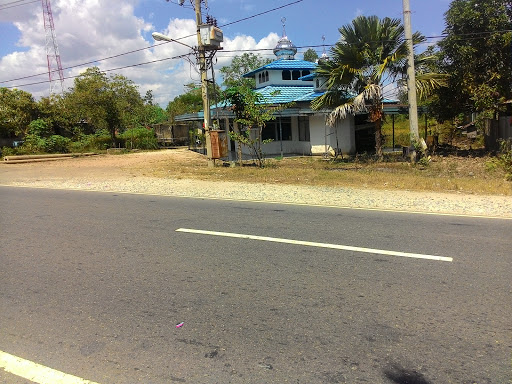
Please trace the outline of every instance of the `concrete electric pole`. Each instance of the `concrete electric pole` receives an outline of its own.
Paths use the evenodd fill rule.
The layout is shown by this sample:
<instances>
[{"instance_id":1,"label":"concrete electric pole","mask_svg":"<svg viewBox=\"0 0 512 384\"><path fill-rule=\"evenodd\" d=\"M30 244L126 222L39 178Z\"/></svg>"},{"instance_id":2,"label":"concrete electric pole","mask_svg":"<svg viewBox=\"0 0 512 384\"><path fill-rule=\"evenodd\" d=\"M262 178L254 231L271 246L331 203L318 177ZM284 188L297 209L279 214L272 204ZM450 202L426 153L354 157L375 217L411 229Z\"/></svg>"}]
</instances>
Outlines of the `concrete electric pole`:
<instances>
[{"instance_id":1,"label":"concrete electric pole","mask_svg":"<svg viewBox=\"0 0 512 384\"><path fill-rule=\"evenodd\" d=\"M409 107L410 135L411 144L419 143L418 118L417 105L416 90L415 77L414 56L412 34L410 5L409 0L403 0L403 7L404 29L406 39L409 52L408 55L407 78L408 97ZM414 156L414 161L416 155L414 149L410 157Z\"/></svg>"},{"instance_id":2,"label":"concrete electric pole","mask_svg":"<svg viewBox=\"0 0 512 384\"><path fill-rule=\"evenodd\" d=\"M214 167L214 161L212 158L212 150L210 132L210 104L208 96L207 64L206 57L206 53L201 34L202 17L201 12L201 0L195 0L196 23L197 29L198 50L199 56L199 66L201 81L201 87L203 104L205 137L206 141L208 167Z\"/></svg>"}]
</instances>

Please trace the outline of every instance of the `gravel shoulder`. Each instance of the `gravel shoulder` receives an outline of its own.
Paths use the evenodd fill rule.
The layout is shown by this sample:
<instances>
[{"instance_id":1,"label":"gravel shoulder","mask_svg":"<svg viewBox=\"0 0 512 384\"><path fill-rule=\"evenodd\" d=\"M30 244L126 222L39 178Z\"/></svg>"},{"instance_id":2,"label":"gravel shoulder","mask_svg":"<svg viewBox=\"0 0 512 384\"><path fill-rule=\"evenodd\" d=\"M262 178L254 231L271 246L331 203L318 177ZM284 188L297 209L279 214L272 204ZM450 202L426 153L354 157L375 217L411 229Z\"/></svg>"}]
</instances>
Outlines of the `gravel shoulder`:
<instances>
[{"instance_id":1,"label":"gravel shoulder","mask_svg":"<svg viewBox=\"0 0 512 384\"><path fill-rule=\"evenodd\" d=\"M345 188L246 183L155 177L151 175L152 168L168 161L185 161L189 159L196 159L199 155L185 149L135 153L126 155L103 155L85 158L75 158L48 162L17 164L8 164L0 163L0 185L9 186L43 188L150 194L170 196L272 202L383 210L480 216L489 217L512 218L512 198L505 196L480 196L457 193L436 193Z\"/></svg>"}]
</instances>

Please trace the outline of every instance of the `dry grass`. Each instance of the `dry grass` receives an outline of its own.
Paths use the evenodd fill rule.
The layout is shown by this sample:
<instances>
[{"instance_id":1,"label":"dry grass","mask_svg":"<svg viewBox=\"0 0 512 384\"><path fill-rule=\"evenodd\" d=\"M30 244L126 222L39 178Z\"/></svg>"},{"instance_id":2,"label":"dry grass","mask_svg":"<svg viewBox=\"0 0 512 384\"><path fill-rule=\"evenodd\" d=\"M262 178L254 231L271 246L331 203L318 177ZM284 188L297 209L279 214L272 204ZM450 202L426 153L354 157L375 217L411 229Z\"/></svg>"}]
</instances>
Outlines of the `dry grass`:
<instances>
[{"instance_id":1,"label":"dry grass","mask_svg":"<svg viewBox=\"0 0 512 384\"><path fill-rule=\"evenodd\" d=\"M512 183L505 181L504 173L493 158L486 156L433 156L431 163L425 166L409 164L398 157L381 162L376 162L371 159L360 159L329 161L314 157L298 157L281 159L267 159L267 166L262 169L247 164L242 167L230 167L225 164L208 169L205 158L190 151L187 156L167 159L163 161L156 161L144 166L144 174L159 177L199 179L279 184L309 185L339 187L359 187L376 189L445 192L453 192L484 195L512 195Z\"/></svg>"}]
</instances>

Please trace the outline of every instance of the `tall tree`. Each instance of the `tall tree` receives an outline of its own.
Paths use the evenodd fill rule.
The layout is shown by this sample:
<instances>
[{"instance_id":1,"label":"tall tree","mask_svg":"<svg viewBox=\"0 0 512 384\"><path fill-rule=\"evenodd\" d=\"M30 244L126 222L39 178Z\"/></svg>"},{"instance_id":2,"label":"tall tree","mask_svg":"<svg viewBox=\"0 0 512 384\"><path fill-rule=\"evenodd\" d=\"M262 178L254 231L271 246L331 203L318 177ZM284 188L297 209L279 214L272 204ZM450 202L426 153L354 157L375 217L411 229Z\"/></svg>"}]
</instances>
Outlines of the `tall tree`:
<instances>
[{"instance_id":1,"label":"tall tree","mask_svg":"<svg viewBox=\"0 0 512 384\"><path fill-rule=\"evenodd\" d=\"M246 79L241 76L253 70L261 67L272 62L272 60L263 58L262 56L251 53L244 53L240 56L235 56L229 66L222 67L220 70L224 79L223 83L227 88L239 86L255 87L254 79Z\"/></svg>"},{"instance_id":2,"label":"tall tree","mask_svg":"<svg viewBox=\"0 0 512 384\"><path fill-rule=\"evenodd\" d=\"M137 126L141 119L143 102L134 82L121 75L113 75L109 77L96 67L88 69L78 77L75 80L73 89L66 96L66 102L69 109L73 111L77 123L83 121L93 126L95 130L108 130L114 143L116 133Z\"/></svg>"},{"instance_id":3,"label":"tall tree","mask_svg":"<svg viewBox=\"0 0 512 384\"><path fill-rule=\"evenodd\" d=\"M0 88L0 135L8 137L17 136L23 136L27 133L29 124L36 115L36 107L35 102L31 94L25 91L16 89Z\"/></svg>"},{"instance_id":4,"label":"tall tree","mask_svg":"<svg viewBox=\"0 0 512 384\"><path fill-rule=\"evenodd\" d=\"M305 51L303 57L305 61L315 62L317 61L319 57L315 50L314 50L311 48L309 48L309 49Z\"/></svg>"},{"instance_id":5,"label":"tall tree","mask_svg":"<svg viewBox=\"0 0 512 384\"><path fill-rule=\"evenodd\" d=\"M187 113L197 112L202 110L203 108L201 89L197 87L192 83L185 85L186 92L176 97L171 101L168 104L166 108L167 113L171 122L174 123L174 118L179 115Z\"/></svg>"},{"instance_id":6,"label":"tall tree","mask_svg":"<svg viewBox=\"0 0 512 384\"><path fill-rule=\"evenodd\" d=\"M54 133L61 135L66 132L71 133L75 133L73 130L75 123L73 114L66 108L64 96L52 94L48 97L42 97L36 104L37 114L37 118L46 121Z\"/></svg>"},{"instance_id":7,"label":"tall tree","mask_svg":"<svg viewBox=\"0 0 512 384\"><path fill-rule=\"evenodd\" d=\"M438 44L440 49L440 69L450 74L449 87L437 91L438 97L435 109L439 111L441 118L452 118L460 113L479 112L485 112L491 117L496 113L500 103L512 97L512 53L511 49L512 37L511 27L512 17L512 2L507 0L453 0L445 16L446 27L445 31L446 37Z\"/></svg>"},{"instance_id":8,"label":"tall tree","mask_svg":"<svg viewBox=\"0 0 512 384\"><path fill-rule=\"evenodd\" d=\"M153 105L153 92L150 88L150 90L146 91L146 93L143 99L144 100L144 104L149 105Z\"/></svg>"},{"instance_id":9,"label":"tall tree","mask_svg":"<svg viewBox=\"0 0 512 384\"><path fill-rule=\"evenodd\" d=\"M404 28L399 19L385 18L381 20L376 16L359 16L349 24L339 28L341 38L330 51L330 60L320 60L316 74L327 79L327 92L314 100L312 106L316 109L333 109L328 118L328 124L334 127L338 120L345 118L349 114L354 114L365 111L369 113L369 120L375 123L375 134L376 152L378 156L382 158L382 138L381 129L383 114L383 92L384 86L404 79L406 72L406 61L408 51L404 34ZM427 76L416 80L424 85L419 89L425 91L440 83L432 76ZM413 42L417 44L425 40L419 33L414 33Z\"/></svg>"}]
</instances>

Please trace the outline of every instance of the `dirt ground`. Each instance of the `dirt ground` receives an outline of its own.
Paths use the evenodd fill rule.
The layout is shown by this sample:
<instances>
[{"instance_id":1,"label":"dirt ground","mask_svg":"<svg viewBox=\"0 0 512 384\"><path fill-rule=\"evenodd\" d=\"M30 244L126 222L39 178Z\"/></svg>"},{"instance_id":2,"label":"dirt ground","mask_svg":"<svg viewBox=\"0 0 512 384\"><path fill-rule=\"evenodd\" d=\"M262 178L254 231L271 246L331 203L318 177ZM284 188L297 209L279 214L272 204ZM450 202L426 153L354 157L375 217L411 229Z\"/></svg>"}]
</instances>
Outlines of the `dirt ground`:
<instances>
[{"instance_id":1,"label":"dirt ground","mask_svg":"<svg viewBox=\"0 0 512 384\"><path fill-rule=\"evenodd\" d=\"M325 165L310 159L291 160L293 167L269 167L262 169L251 167L234 168L224 167L207 168L206 157L184 148L147 152L138 152L119 155L105 154L88 157L61 159L54 161L14 164L0 163L0 186L62 189L145 194L245 201L253 201L351 208L373 209L427 213L435 213L512 218L512 200L508 194L498 195L476 194L458 191L443 192L440 188L434 192L429 184L421 190L411 190L397 186L392 186L387 182L399 180L398 174L356 171L351 180L342 178L349 172L333 172L324 169ZM327 175L327 179L314 178L318 175ZM489 180L481 180L489 185Z\"/></svg>"},{"instance_id":2,"label":"dirt ground","mask_svg":"<svg viewBox=\"0 0 512 384\"><path fill-rule=\"evenodd\" d=\"M95 179L106 179L145 176L149 175L154 169L172 163L195 163L199 164L204 161L203 157L197 153L184 149L175 149L150 152L138 152L127 154L105 154L85 157L61 159L53 161L36 162L15 164L0 163L0 184L24 181L74 177L85 177Z\"/></svg>"}]
</instances>

